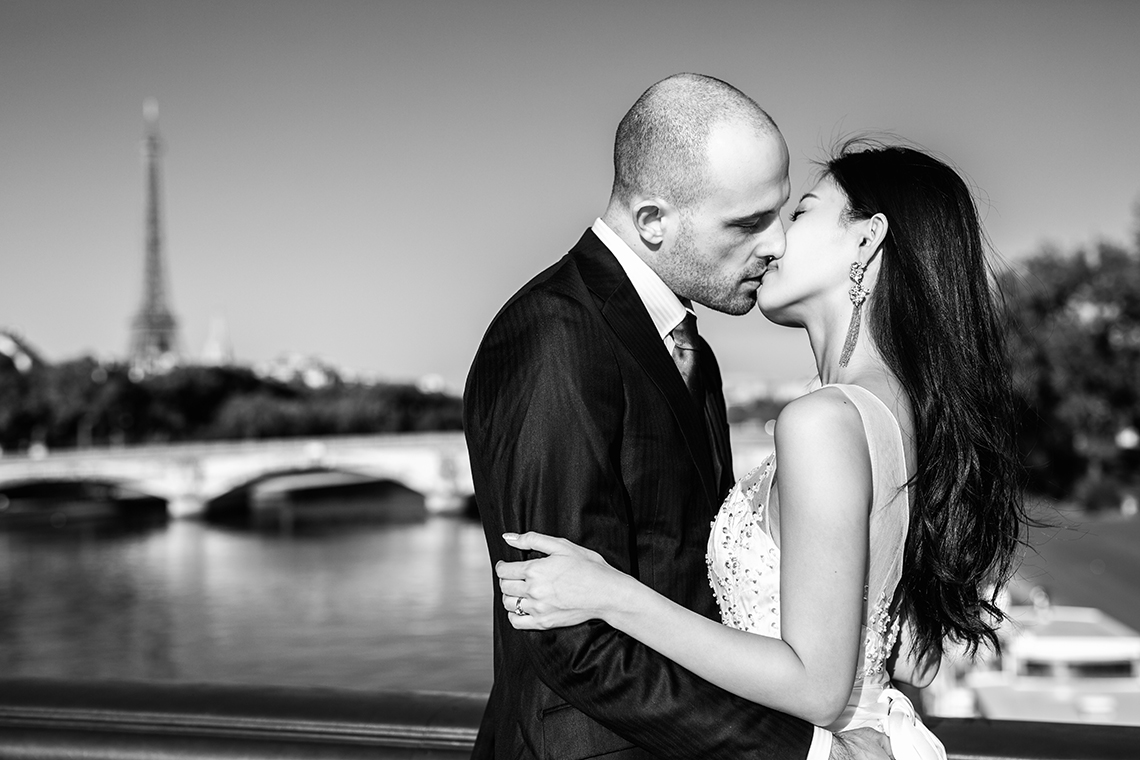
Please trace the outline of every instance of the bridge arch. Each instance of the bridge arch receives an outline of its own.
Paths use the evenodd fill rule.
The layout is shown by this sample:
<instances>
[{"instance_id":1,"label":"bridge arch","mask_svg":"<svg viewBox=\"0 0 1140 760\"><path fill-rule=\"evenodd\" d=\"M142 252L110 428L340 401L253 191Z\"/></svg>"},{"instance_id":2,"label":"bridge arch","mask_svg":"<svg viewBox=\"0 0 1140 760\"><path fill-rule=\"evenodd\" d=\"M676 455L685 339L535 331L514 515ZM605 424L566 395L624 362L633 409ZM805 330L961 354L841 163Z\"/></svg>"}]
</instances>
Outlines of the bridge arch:
<instances>
[{"instance_id":1,"label":"bridge arch","mask_svg":"<svg viewBox=\"0 0 1140 760\"><path fill-rule=\"evenodd\" d=\"M167 501L162 496L142 490L128 480L88 475L66 475L54 474L40 475L30 474L0 483L0 526L20 528L48 525L60 528L70 524L108 521L153 522L167 518Z\"/></svg>"},{"instance_id":2,"label":"bridge arch","mask_svg":"<svg viewBox=\"0 0 1140 760\"><path fill-rule=\"evenodd\" d=\"M290 528L298 524L326 524L336 522L399 521L423 519L427 513L425 494L394 478L381 476L354 468L313 465L267 469L230 483L228 489L205 501L202 516L211 521L260 527L277 527Z\"/></svg>"}]
</instances>

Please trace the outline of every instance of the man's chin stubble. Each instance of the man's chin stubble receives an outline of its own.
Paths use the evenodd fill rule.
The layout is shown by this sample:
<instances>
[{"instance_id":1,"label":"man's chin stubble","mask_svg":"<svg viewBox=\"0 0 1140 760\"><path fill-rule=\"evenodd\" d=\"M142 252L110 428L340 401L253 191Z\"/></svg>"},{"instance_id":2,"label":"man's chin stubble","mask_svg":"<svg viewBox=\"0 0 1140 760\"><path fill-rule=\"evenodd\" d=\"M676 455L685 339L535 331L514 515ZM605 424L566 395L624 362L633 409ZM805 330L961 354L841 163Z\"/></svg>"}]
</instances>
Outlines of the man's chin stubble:
<instances>
[{"instance_id":1,"label":"man's chin stubble","mask_svg":"<svg viewBox=\"0 0 1140 760\"><path fill-rule=\"evenodd\" d=\"M746 301L739 301L735 300L724 303L707 303L697 300L698 303L701 303L711 309L732 316L742 316L747 314L756 308L757 302L754 294Z\"/></svg>"}]
</instances>

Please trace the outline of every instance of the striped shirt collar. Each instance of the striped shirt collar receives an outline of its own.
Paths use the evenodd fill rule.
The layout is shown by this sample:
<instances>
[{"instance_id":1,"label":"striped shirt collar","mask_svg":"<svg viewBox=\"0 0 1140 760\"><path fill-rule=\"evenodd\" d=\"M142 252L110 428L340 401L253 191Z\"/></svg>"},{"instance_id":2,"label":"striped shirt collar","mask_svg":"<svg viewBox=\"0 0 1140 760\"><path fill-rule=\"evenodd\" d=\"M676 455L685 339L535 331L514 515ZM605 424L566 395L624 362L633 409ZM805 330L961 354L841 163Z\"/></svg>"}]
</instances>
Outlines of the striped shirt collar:
<instances>
[{"instance_id":1,"label":"striped shirt collar","mask_svg":"<svg viewBox=\"0 0 1140 760\"><path fill-rule=\"evenodd\" d=\"M662 340L671 337L672 330L679 325L687 313L692 313L692 308L678 298L644 260L635 253L602 219L598 217L592 226L592 231L615 256L647 310Z\"/></svg>"}]
</instances>

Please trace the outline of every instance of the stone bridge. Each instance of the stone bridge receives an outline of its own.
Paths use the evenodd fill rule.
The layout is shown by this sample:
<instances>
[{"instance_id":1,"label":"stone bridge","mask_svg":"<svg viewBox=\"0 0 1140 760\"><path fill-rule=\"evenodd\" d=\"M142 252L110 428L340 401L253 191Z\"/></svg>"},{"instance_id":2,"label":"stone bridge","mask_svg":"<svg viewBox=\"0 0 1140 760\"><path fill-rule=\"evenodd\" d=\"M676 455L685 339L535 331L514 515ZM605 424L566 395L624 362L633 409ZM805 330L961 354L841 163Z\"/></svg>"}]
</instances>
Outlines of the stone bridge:
<instances>
[{"instance_id":1,"label":"stone bridge","mask_svg":"<svg viewBox=\"0 0 1140 760\"><path fill-rule=\"evenodd\" d=\"M103 448L0 456L0 487L42 482L84 482L103 483L166 500L170 515L177 518L202 513L210 501L274 476L317 471L336 472L395 482L423 495L429 512L459 511L474 492L465 442L461 432L441 433L419 433L234 442L190 443Z\"/></svg>"},{"instance_id":2,"label":"stone bridge","mask_svg":"<svg viewBox=\"0 0 1140 760\"><path fill-rule=\"evenodd\" d=\"M192 443L100 448L0 456L0 488L39 482L85 482L110 484L129 491L165 499L170 516L179 517L201 514L210 502L272 477L309 472L329 472L392 481L423 495L429 513L461 511L474 491L465 441L462 432L389 434L345 437L303 438L237 442ZM743 425L732 428L732 444L736 474L741 476L758 463L772 450L772 438L759 428Z\"/></svg>"}]
</instances>

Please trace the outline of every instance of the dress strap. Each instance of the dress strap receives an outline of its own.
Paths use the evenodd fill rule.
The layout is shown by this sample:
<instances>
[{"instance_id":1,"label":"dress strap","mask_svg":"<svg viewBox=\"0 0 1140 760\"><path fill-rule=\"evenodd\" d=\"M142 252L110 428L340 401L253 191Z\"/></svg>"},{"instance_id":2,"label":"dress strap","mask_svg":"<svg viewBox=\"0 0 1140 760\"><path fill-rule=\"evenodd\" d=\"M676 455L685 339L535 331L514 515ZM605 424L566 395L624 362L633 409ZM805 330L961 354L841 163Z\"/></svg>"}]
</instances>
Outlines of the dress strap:
<instances>
[{"instance_id":1,"label":"dress strap","mask_svg":"<svg viewBox=\"0 0 1140 760\"><path fill-rule=\"evenodd\" d=\"M893 644L892 623L890 611L901 575L910 515L907 467L901 428L888 406L873 393L863 387L849 384L833 384L822 387L835 387L846 395L856 407L862 419L872 467L872 506L869 521L869 547L866 602L867 615L866 626L874 635L874 641L869 640L864 664L869 677L877 676Z\"/></svg>"}]
</instances>

